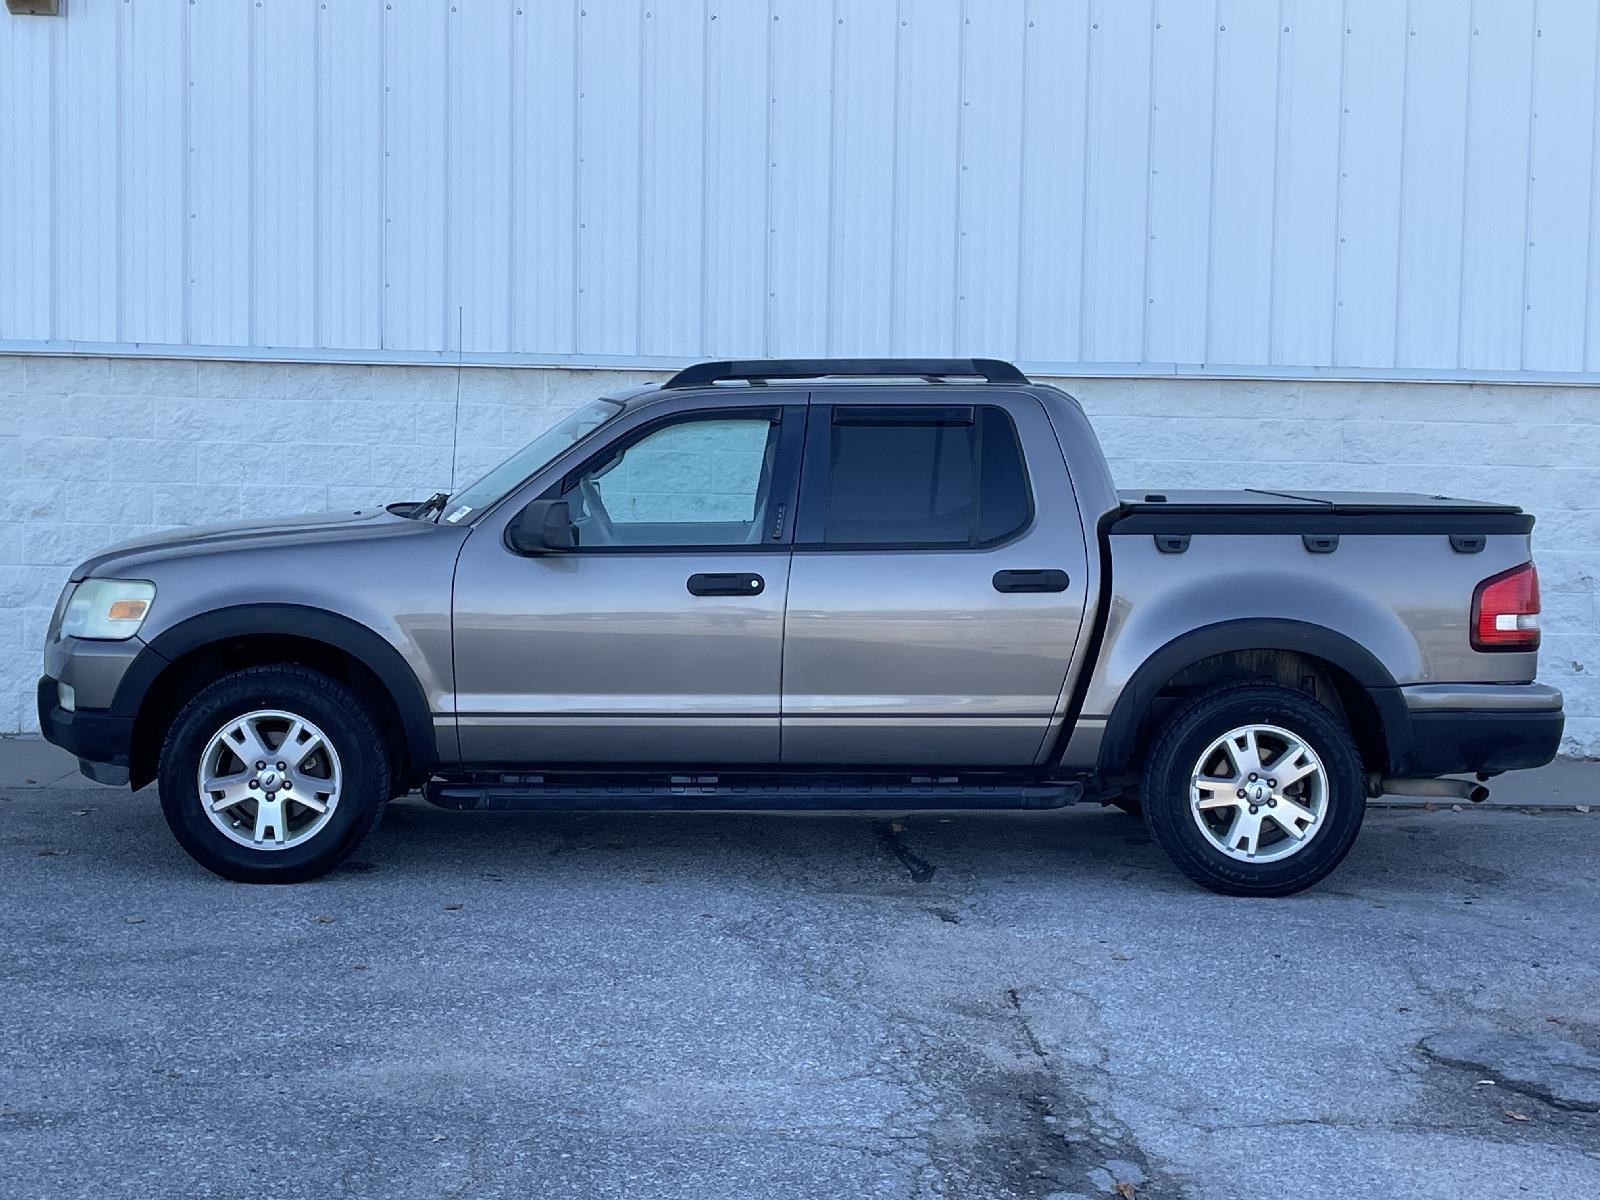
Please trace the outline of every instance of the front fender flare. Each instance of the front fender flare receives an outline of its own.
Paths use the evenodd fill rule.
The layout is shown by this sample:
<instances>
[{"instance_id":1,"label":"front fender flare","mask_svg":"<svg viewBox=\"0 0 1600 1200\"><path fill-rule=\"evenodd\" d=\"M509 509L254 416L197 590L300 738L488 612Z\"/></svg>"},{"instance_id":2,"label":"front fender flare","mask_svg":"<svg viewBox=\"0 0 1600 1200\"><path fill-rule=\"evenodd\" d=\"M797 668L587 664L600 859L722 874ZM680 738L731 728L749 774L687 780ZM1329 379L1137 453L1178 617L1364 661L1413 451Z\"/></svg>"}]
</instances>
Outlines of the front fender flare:
<instances>
[{"instance_id":1,"label":"front fender flare","mask_svg":"<svg viewBox=\"0 0 1600 1200\"><path fill-rule=\"evenodd\" d=\"M419 679L399 651L381 636L351 618L307 606L274 603L226 607L189 618L151 638L124 675L113 697L111 714L135 719L152 688L170 665L195 650L236 638L284 635L321 643L346 653L370 670L391 696L398 712L407 756L412 767L425 769L439 762L439 753L430 706Z\"/></svg>"}]
</instances>

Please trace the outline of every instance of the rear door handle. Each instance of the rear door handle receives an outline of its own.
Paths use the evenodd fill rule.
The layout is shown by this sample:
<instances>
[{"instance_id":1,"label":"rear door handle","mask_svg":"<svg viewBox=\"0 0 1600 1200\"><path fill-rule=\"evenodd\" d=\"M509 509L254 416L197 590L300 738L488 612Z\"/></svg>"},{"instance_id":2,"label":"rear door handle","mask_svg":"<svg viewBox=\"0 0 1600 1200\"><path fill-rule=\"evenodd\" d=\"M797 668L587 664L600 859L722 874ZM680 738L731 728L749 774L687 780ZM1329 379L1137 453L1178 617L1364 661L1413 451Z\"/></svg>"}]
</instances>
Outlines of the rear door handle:
<instances>
[{"instance_id":1,"label":"rear door handle","mask_svg":"<svg viewBox=\"0 0 1600 1200\"><path fill-rule=\"evenodd\" d=\"M760 595L764 590L764 578L758 574L750 573L695 573L687 579L687 589L692 595L707 596Z\"/></svg>"},{"instance_id":2,"label":"rear door handle","mask_svg":"<svg viewBox=\"0 0 1600 1200\"><path fill-rule=\"evenodd\" d=\"M1069 578L1066 572L1056 569L1017 569L999 571L994 574L992 582L996 591L1010 593L1044 593L1065 591L1069 585Z\"/></svg>"}]
</instances>

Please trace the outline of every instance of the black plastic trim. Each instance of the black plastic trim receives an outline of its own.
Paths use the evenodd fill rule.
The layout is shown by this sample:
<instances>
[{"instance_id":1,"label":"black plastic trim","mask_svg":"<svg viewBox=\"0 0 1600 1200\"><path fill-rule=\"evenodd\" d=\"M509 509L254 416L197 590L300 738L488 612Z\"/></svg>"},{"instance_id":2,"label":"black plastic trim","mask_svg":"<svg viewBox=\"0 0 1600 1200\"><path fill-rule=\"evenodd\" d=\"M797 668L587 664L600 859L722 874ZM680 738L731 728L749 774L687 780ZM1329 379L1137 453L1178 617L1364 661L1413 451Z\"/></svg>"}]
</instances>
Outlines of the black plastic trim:
<instances>
[{"instance_id":1,"label":"black plastic trim","mask_svg":"<svg viewBox=\"0 0 1600 1200\"><path fill-rule=\"evenodd\" d=\"M1336 665L1360 684L1375 703L1384 731L1390 773L1410 755L1411 717L1395 680L1371 652L1344 635L1320 625L1283 619L1246 618L1203 627L1170 641L1148 657L1123 690L1107 722L1100 749L1099 768L1102 773L1124 770L1133 764L1139 737L1158 693L1183 670L1209 657L1241 650L1277 650L1298 652Z\"/></svg>"},{"instance_id":2,"label":"black plastic trim","mask_svg":"<svg viewBox=\"0 0 1600 1200\"><path fill-rule=\"evenodd\" d=\"M1304 506L1286 509L1267 508L1233 511L1214 509L1198 510L1164 507L1159 510L1134 509L1114 518L1110 530L1111 535L1146 534L1293 534L1450 535L1527 534L1534 526L1533 514L1498 511L1434 511L1408 510L1351 512Z\"/></svg>"},{"instance_id":3,"label":"black plastic trim","mask_svg":"<svg viewBox=\"0 0 1600 1200\"><path fill-rule=\"evenodd\" d=\"M1488 772L1536 768L1550 762L1558 751L1564 724L1563 711L1444 710L1411 713L1412 736L1409 756L1390 770L1397 777L1425 777L1483 771Z\"/></svg>"},{"instance_id":4,"label":"black plastic trim","mask_svg":"<svg viewBox=\"0 0 1600 1200\"><path fill-rule=\"evenodd\" d=\"M157 679L174 662L189 653L233 638L284 635L321 642L351 655L371 671L389 692L399 712L411 767L427 769L441 760L433 719L422 685L399 651L379 635L349 617L304 606L274 603L228 607L192 617L155 636L135 658L119 684L109 712L132 722Z\"/></svg>"},{"instance_id":5,"label":"black plastic trim","mask_svg":"<svg viewBox=\"0 0 1600 1200\"><path fill-rule=\"evenodd\" d=\"M1066 807L1082 798L1082 781L1041 776L912 772L755 771L681 767L624 771L476 771L430 781L423 790L427 800L440 807L460 809L537 810L829 810L838 809L902 811L953 809L1033 809Z\"/></svg>"},{"instance_id":6,"label":"black plastic trim","mask_svg":"<svg viewBox=\"0 0 1600 1200\"><path fill-rule=\"evenodd\" d=\"M679 371L662 385L663 390L699 387L726 381L760 381L770 379L801 379L837 376L874 377L938 377L983 378L986 382L1015 385L1028 383L1026 376L1012 364L999 360L983 358L825 358L815 359L718 360L699 363Z\"/></svg>"},{"instance_id":7,"label":"black plastic trim","mask_svg":"<svg viewBox=\"0 0 1600 1200\"><path fill-rule=\"evenodd\" d=\"M41 731L47 741L85 760L126 768L129 764L134 722L132 718L94 710L67 711L59 706L57 680L47 675L40 678L37 685L36 700Z\"/></svg>"}]
</instances>

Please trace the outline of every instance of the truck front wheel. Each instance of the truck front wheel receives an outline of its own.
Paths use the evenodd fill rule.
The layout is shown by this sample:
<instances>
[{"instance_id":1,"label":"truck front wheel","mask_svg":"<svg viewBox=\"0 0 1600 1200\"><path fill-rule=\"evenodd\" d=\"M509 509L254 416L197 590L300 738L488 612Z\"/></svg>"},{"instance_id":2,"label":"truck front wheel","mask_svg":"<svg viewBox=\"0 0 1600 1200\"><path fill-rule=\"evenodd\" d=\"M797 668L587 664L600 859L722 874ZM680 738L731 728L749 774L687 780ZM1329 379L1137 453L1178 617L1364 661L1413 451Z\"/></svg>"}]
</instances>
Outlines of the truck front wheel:
<instances>
[{"instance_id":1,"label":"truck front wheel","mask_svg":"<svg viewBox=\"0 0 1600 1200\"><path fill-rule=\"evenodd\" d=\"M1153 837L1187 876L1208 888L1231 895L1280 896L1306 889L1325 877L1348 854L1360 829L1366 804L1361 757L1347 726L1339 717L1305 693L1274 684L1244 682L1219 686L1179 707L1160 730L1147 762L1141 796L1145 819Z\"/></svg>"},{"instance_id":2,"label":"truck front wheel","mask_svg":"<svg viewBox=\"0 0 1600 1200\"><path fill-rule=\"evenodd\" d=\"M344 860L375 825L390 794L390 769L384 739L366 703L345 684L314 669L287 664L243 669L207 685L177 714L159 754L159 792L164 815L179 842L201 865L229 879L250 882L293 882L320 876Z\"/></svg>"}]
</instances>

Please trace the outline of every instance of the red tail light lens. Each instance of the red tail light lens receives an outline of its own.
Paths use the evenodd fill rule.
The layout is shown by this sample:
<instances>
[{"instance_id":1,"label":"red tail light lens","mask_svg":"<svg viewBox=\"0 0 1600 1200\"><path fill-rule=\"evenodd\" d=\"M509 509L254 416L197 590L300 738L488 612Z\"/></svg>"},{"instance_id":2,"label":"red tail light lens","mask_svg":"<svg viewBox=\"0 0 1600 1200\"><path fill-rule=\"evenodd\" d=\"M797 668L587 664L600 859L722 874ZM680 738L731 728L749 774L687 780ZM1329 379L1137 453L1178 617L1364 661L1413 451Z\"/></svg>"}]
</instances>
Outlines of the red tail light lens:
<instances>
[{"instance_id":1,"label":"red tail light lens","mask_svg":"<svg viewBox=\"0 0 1600 1200\"><path fill-rule=\"evenodd\" d=\"M1472 607L1472 646L1479 651L1525 651L1538 648L1540 638L1538 618L1540 605L1537 570L1530 562L1483 580L1475 589Z\"/></svg>"}]
</instances>

